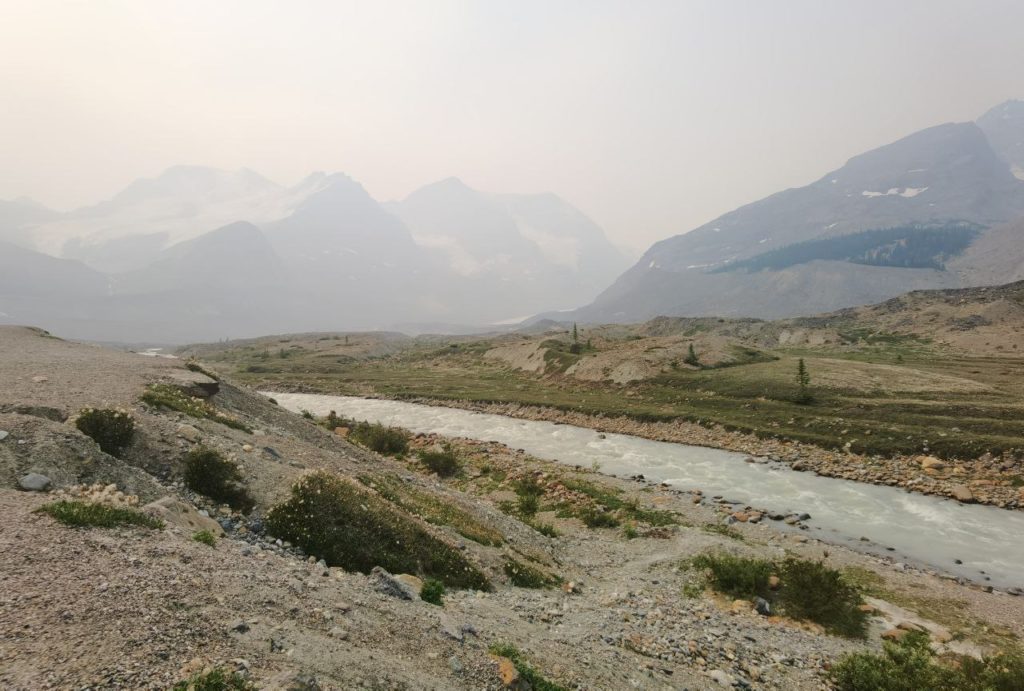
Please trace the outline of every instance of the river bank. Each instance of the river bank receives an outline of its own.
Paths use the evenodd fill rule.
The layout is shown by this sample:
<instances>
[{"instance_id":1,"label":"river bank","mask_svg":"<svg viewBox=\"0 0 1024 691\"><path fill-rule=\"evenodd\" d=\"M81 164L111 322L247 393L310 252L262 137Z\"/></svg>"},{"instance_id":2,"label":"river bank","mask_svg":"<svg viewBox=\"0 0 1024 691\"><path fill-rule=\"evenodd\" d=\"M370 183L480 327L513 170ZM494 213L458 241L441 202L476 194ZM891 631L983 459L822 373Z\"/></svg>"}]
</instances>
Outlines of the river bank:
<instances>
[{"instance_id":1,"label":"river bank","mask_svg":"<svg viewBox=\"0 0 1024 691\"><path fill-rule=\"evenodd\" d=\"M946 461L923 455L882 457L862 455L851 451L838 452L790 440L760 438L754 435L679 420L671 422L643 422L626 417L609 417L551 408L508 403L482 403L470 401L426 398L392 398L368 396L500 415L526 420L543 421L589 428L599 432L622 434L658 441L686 444L742 453L784 462L795 471L812 471L822 476L886 486L898 487L922 494L946 497L966 503L976 503L1014 510L1024 510L1024 486L1016 486L1024 474L1024 460L1009 455L999 456L988 454L972 461Z\"/></svg>"}]
</instances>

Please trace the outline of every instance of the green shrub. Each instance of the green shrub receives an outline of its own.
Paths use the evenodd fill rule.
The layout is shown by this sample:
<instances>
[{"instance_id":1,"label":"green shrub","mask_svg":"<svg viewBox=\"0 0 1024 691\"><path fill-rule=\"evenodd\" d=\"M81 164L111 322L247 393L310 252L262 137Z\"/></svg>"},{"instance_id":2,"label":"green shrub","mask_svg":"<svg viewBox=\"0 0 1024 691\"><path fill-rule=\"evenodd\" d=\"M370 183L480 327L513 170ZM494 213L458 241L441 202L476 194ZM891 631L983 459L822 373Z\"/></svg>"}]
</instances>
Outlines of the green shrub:
<instances>
[{"instance_id":1,"label":"green shrub","mask_svg":"<svg viewBox=\"0 0 1024 691\"><path fill-rule=\"evenodd\" d=\"M766 560L723 554L704 554L691 559L692 566L708 570L710 583L714 589L735 598L748 598L761 597L774 602L784 614L795 619L814 621L831 633L849 637L864 637L869 616L858 608L863 601L856 587L844 580L841 573L818 562L790 558L778 565ZM769 578L776 573L780 574L781 587L774 594L769 587Z\"/></svg>"},{"instance_id":2,"label":"green shrub","mask_svg":"<svg viewBox=\"0 0 1024 691\"><path fill-rule=\"evenodd\" d=\"M140 526L155 529L164 528L163 521L137 510L124 507L113 507L108 505L74 500L62 500L41 506L35 511L47 514L64 524L77 527L102 527L109 528L125 526Z\"/></svg>"},{"instance_id":3,"label":"green shrub","mask_svg":"<svg viewBox=\"0 0 1024 691\"><path fill-rule=\"evenodd\" d=\"M330 565L367 573L376 565L394 573L414 573L436 578L453 587L488 590L490 585L485 575L456 548L443 541L384 499L335 475L320 471L306 475L293 485L290 498L272 508L266 516L267 529L273 536L293 542L309 554L318 555Z\"/></svg>"},{"instance_id":4,"label":"green shrub","mask_svg":"<svg viewBox=\"0 0 1024 691\"><path fill-rule=\"evenodd\" d=\"M599 508L593 507L587 507L579 512L579 516L584 523L590 528L613 528L620 525L620 521L613 513L604 511Z\"/></svg>"},{"instance_id":5,"label":"green shrub","mask_svg":"<svg viewBox=\"0 0 1024 691\"><path fill-rule=\"evenodd\" d=\"M133 417L125 410L84 408L80 413L75 422L76 426L80 431L94 440L105 453L117 456L131 444L135 431L135 425Z\"/></svg>"},{"instance_id":6,"label":"green shrub","mask_svg":"<svg viewBox=\"0 0 1024 691\"><path fill-rule=\"evenodd\" d=\"M419 460L433 472L442 477L449 477L458 473L461 467L460 459L451 445L446 444L442 451L429 451L425 450L419 452Z\"/></svg>"},{"instance_id":7,"label":"green shrub","mask_svg":"<svg viewBox=\"0 0 1024 691\"><path fill-rule=\"evenodd\" d=\"M631 540L637 538L639 534L634 524L627 524L623 530L623 534L625 538Z\"/></svg>"},{"instance_id":8,"label":"green shrub","mask_svg":"<svg viewBox=\"0 0 1024 691\"><path fill-rule=\"evenodd\" d=\"M193 534L192 539L197 542L207 545L214 548L216 543L216 538L212 532L208 530L201 530Z\"/></svg>"},{"instance_id":9,"label":"green shrub","mask_svg":"<svg viewBox=\"0 0 1024 691\"><path fill-rule=\"evenodd\" d=\"M841 573L818 562L789 558L781 566L782 587L779 592L779 602L786 614L793 618L810 620L822 625L830 632L849 637L863 637L866 632L868 615L858 608L863 601L858 590L843 579Z\"/></svg>"},{"instance_id":10,"label":"green shrub","mask_svg":"<svg viewBox=\"0 0 1024 691\"><path fill-rule=\"evenodd\" d=\"M220 411L208 401L195 397L190 397L179 388L170 384L159 384L151 384L142 395L141 400L150 405L177 411L198 419L208 419L232 428L251 433L252 429L236 418Z\"/></svg>"},{"instance_id":11,"label":"green shrub","mask_svg":"<svg viewBox=\"0 0 1024 691\"><path fill-rule=\"evenodd\" d=\"M706 569L710 572L710 581L715 589L736 598L752 598L758 596L765 597L769 595L769 579L776 568L770 561L720 553L696 556L691 562L694 567Z\"/></svg>"},{"instance_id":12,"label":"green shrub","mask_svg":"<svg viewBox=\"0 0 1024 691\"><path fill-rule=\"evenodd\" d=\"M539 497L534 494L522 494L517 497L517 511L520 516L526 518L534 516L539 511Z\"/></svg>"},{"instance_id":13,"label":"green shrub","mask_svg":"<svg viewBox=\"0 0 1024 691\"><path fill-rule=\"evenodd\" d=\"M188 680L179 682L173 686L172 691L255 691L257 687L236 673L228 673L219 667L208 672L196 674Z\"/></svg>"},{"instance_id":14,"label":"green shrub","mask_svg":"<svg viewBox=\"0 0 1024 691\"><path fill-rule=\"evenodd\" d=\"M569 691L565 687L550 681L545 678L525 661L520 651L510 644L492 644L488 651L495 656L506 658L511 661L519 674L520 679L525 682L525 687L537 691Z\"/></svg>"},{"instance_id":15,"label":"green shrub","mask_svg":"<svg viewBox=\"0 0 1024 691\"><path fill-rule=\"evenodd\" d=\"M514 586L528 588L544 588L551 587L560 583L557 577L550 576L537 569L509 557L504 564L504 571Z\"/></svg>"},{"instance_id":16,"label":"green shrub","mask_svg":"<svg viewBox=\"0 0 1024 691\"><path fill-rule=\"evenodd\" d=\"M253 508L254 502L242 484L242 476L237 466L216 450L205 447L196 447L188 453L185 460L184 481L188 488L221 503L225 503L237 510L247 512Z\"/></svg>"},{"instance_id":17,"label":"green shrub","mask_svg":"<svg viewBox=\"0 0 1024 691\"><path fill-rule=\"evenodd\" d=\"M398 428L389 427L376 423L356 422L348 435L350 439L378 453L393 455L400 455L407 452L409 437L408 433Z\"/></svg>"},{"instance_id":18,"label":"green shrub","mask_svg":"<svg viewBox=\"0 0 1024 691\"><path fill-rule=\"evenodd\" d=\"M550 538L555 538L559 536L558 532L552 524L540 522L527 523L538 532L543 535Z\"/></svg>"},{"instance_id":19,"label":"green shrub","mask_svg":"<svg viewBox=\"0 0 1024 691\"><path fill-rule=\"evenodd\" d=\"M429 578L424 581L420 595L421 600L425 601L434 605L443 606L443 597L445 593L445 588L444 583L434 578Z\"/></svg>"},{"instance_id":20,"label":"green shrub","mask_svg":"<svg viewBox=\"0 0 1024 691\"><path fill-rule=\"evenodd\" d=\"M301 416L305 419L311 420L315 420L314 415L308 410L305 409L301 410Z\"/></svg>"}]
</instances>

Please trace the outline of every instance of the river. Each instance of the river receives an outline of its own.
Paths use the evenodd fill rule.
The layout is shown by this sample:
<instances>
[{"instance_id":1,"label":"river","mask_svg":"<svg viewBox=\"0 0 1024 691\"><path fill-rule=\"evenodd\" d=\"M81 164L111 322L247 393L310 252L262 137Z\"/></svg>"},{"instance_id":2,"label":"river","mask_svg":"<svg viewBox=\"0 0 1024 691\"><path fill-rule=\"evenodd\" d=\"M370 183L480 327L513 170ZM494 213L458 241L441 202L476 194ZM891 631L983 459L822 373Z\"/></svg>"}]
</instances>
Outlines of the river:
<instances>
[{"instance_id":1,"label":"river","mask_svg":"<svg viewBox=\"0 0 1024 691\"><path fill-rule=\"evenodd\" d=\"M963 505L948 499L908 492L902 489L861 483L794 471L781 462L748 463L746 454L617 434L602 434L586 428L389 400L309 394L267 393L289 411L307 410L321 417L332 410L345 417L406 428L412 431L503 443L539 458L588 467L599 464L601 472L622 476L643 474L647 480L666 483L681 489L695 489L771 512L805 512L811 515L809 534L820 539L851 545L863 551L875 551L998 587L1024 587L1024 513L979 505Z\"/></svg>"}]
</instances>

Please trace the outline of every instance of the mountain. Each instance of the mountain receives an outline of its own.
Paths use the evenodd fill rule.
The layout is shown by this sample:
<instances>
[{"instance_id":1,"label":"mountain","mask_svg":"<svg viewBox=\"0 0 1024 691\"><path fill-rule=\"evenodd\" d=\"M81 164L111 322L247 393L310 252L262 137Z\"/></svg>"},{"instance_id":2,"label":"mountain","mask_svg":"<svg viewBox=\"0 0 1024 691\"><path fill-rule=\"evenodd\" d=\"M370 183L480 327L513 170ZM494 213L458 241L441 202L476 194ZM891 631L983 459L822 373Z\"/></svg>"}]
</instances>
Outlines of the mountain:
<instances>
[{"instance_id":1,"label":"mountain","mask_svg":"<svg viewBox=\"0 0 1024 691\"><path fill-rule=\"evenodd\" d=\"M594 222L560 198L551 194L523 195L488 195L473 189L454 177L420 188L401 201L387 206L405 222L418 245L434 250L460 280L454 282L456 291L449 291L444 300L459 306L457 310L478 321L497 321L551 307L566 307L593 298L627 263Z\"/></svg>"},{"instance_id":2,"label":"mountain","mask_svg":"<svg viewBox=\"0 0 1024 691\"><path fill-rule=\"evenodd\" d=\"M990 110L976 121L999 156L1010 165L1012 173L1019 179L1024 179L1024 100L1010 100Z\"/></svg>"},{"instance_id":3,"label":"mountain","mask_svg":"<svg viewBox=\"0 0 1024 691\"><path fill-rule=\"evenodd\" d=\"M28 249L32 249L32 227L40 223L51 221L58 218L60 214L47 208L28 198L21 198L10 201L0 200L0 242L10 243Z\"/></svg>"},{"instance_id":4,"label":"mountain","mask_svg":"<svg viewBox=\"0 0 1024 691\"><path fill-rule=\"evenodd\" d=\"M686 316L711 315L779 318L880 301L909 290L1002 282L1010 277L992 274L971 245L984 242L991 228L1024 215L1024 183L1012 174L1008 162L996 151L979 123L958 123L932 127L856 157L808 186L786 190L728 213L692 231L655 244L591 304L569 316L584 321L639 321L663 314ZM1024 255L1023 237L1002 230L1003 250L1017 257ZM968 254L976 259L957 265L958 257Z\"/></svg>"},{"instance_id":5,"label":"mountain","mask_svg":"<svg viewBox=\"0 0 1024 691\"><path fill-rule=\"evenodd\" d=\"M37 224L32 233L35 248L54 256L78 259L101 271L122 272L141 268L156 259L160 252L168 247L237 221L261 222L279 218L288 213L293 202L288 190L249 170L227 171L197 166L175 166L156 177L137 180L109 200L65 214L49 223Z\"/></svg>"}]
</instances>

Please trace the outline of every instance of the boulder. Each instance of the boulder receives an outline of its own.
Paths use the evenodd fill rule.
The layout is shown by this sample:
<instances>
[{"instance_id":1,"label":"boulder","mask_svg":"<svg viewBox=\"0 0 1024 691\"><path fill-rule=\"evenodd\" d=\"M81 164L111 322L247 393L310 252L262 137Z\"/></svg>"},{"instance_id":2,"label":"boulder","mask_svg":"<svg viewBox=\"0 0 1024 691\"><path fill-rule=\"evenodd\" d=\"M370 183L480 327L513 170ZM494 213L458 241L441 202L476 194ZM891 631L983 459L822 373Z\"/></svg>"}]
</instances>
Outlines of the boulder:
<instances>
[{"instance_id":1,"label":"boulder","mask_svg":"<svg viewBox=\"0 0 1024 691\"><path fill-rule=\"evenodd\" d=\"M205 399L219 393L219 382L208 375L188 370L173 370L163 376L169 383L178 388L187 395Z\"/></svg>"},{"instance_id":2,"label":"boulder","mask_svg":"<svg viewBox=\"0 0 1024 691\"><path fill-rule=\"evenodd\" d=\"M943 461L933 456L923 456L919 459L921 468L924 470L940 470L945 469L946 465Z\"/></svg>"},{"instance_id":3,"label":"boulder","mask_svg":"<svg viewBox=\"0 0 1024 691\"><path fill-rule=\"evenodd\" d=\"M423 586L423 581L419 578L413 575L407 574L399 574L394 576L395 580L399 581L409 587L416 595L418 597L422 590Z\"/></svg>"},{"instance_id":4,"label":"boulder","mask_svg":"<svg viewBox=\"0 0 1024 691\"><path fill-rule=\"evenodd\" d=\"M952 488L951 492L953 497L958 501L965 503L973 502L975 498L971 489L964 485L957 485Z\"/></svg>"},{"instance_id":5,"label":"boulder","mask_svg":"<svg viewBox=\"0 0 1024 691\"><path fill-rule=\"evenodd\" d=\"M141 507L143 511L162 520L169 526L177 527L189 532L194 532L206 530L219 537L224 534L223 528L216 520L200 514L197 509L175 497L165 497Z\"/></svg>"},{"instance_id":6,"label":"boulder","mask_svg":"<svg viewBox=\"0 0 1024 691\"><path fill-rule=\"evenodd\" d=\"M45 492L49 489L52 483L50 478L44 475L37 473L29 473L19 478L18 483L19 488L25 491Z\"/></svg>"},{"instance_id":7,"label":"boulder","mask_svg":"<svg viewBox=\"0 0 1024 691\"><path fill-rule=\"evenodd\" d=\"M379 592L389 596L404 600L412 600L417 599L418 595L411 587L391 574L387 571L379 566L375 566L371 571L370 580L372 587Z\"/></svg>"},{"instance_id":8,"label":"boulder","mask_svg":"<svg viewBox=\"0 0 1024 691\"><path fill-rule=\"evenodd\" d=\"M200 430L193 426L188 424L180 424L177 429L177 435L186 440L194 443L199 441L201 437L201 433Z\"/></svg>"}]
</instances>

